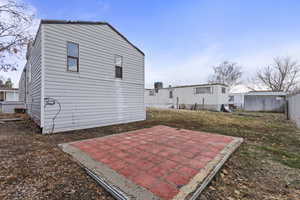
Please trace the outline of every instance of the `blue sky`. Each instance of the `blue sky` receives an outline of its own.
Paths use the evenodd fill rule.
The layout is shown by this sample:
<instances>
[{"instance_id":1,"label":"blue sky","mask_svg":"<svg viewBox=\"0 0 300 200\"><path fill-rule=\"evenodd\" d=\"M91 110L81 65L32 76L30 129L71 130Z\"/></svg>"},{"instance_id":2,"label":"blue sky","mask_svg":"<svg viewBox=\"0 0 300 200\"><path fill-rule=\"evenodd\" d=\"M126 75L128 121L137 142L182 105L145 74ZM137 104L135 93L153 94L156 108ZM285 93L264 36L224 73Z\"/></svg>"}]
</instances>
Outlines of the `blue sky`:
<instances>
[{"instance_id":1,"label":"blue sky","mask_svg":"<svg viewBox=\"0 0 300 200\"><path fill-rule=\"evenodd\" d=\"M35 8L38 18L55 19L108 21L132 42L146 53L146 86L151 87L154 81L163 81L165 85L171 84L173 85L186 84L205 83L212 70L212 66L226 60L237 62L243 66L245 80L253 74L257 69L270 63L275 56L290 56L300 61L300 1L294 0L253 0L249 1L243 0L168 0L164 1L152 0L84 0L24 0Z\"/></svg>"}]
</instances>

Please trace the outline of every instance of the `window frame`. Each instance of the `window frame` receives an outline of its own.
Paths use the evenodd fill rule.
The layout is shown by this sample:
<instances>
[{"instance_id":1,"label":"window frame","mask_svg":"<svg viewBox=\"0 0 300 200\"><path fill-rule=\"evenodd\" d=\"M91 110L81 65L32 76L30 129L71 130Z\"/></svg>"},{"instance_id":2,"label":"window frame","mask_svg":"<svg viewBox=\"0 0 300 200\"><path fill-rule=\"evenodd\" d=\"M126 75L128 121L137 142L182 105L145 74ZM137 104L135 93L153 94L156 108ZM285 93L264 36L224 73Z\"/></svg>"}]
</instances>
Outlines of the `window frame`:
<instances>
[{"instance_id":1,"label":"window frame","mask_svg":"<svg viewBox=\"0 0 300 200\"><path fill-rule=\"evenodd\" d=\"M221 93L224 94L226 94L226 90L227 92L226 87L222 87L221 89Z\"/></svg>"},{"instance_id":2,"label":"window frame","mask_svg":"<svg viewBox=\"0 0 300 200\"><path fill-rule=\"evenodd\" d=\"M67 71L69 72L73 72L78 73L79 71L79 56L80 58L79 53L79 43L71 42L72 41L67 41L67 45L66 43L67 49L66 47L67 53ZM77 45L78 51L78 57L70 56L69 57L68 50L68 45L69 43ZM76 70L71 70L69 67L69 58L74 59L78 62L75 63L77 63L77 67L76 65L77 70L75 71Z\"/></svg>"},{"instance_id":3,"label":"window frame","mask_svg":"<svg viewBox=\"0 0 300 200\"><path fill-rule=\"evenodd\" d=\"M173 99L173 90L170 90L169 93L169 99Z\"/></svg>"},{"instance_id":4,"label":"window frame","mask_svg":"<svg viewBox=\"0 0 300 200\"><path fill-rule=\"evenodd\" d=\"M212 87L210 86L206 86L204 87L197 87L195 89L195 94L199 95L200 94L212 94ZM197 89L199 91L200 88L202 89L203 88L209 88L209 92L202 92L197 92Z\"/></svg>"},{"instance_id":5,"label":"window frame","mask_svg":"<svg viewBox=\"0 0 300 200\"><path fill-rule=\"evenodd\" d=\"M123 56L119 55L116 54L114 57L115 74L115 78L118 79L123 79ZM118 57L121 58L121 66L117 65L117 61L116 63ZM120 76L117 76L117 69L120 69Z\"/></svg>"}]
</instances>

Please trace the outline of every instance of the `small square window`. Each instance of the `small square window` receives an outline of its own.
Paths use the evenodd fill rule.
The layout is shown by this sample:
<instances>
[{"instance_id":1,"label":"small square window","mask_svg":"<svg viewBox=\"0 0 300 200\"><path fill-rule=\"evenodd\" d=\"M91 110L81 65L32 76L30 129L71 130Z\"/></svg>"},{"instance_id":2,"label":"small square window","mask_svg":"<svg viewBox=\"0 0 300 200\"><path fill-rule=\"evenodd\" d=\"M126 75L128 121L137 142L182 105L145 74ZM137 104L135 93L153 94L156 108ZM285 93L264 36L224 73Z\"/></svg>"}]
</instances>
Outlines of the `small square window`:
<instances>
[{"instance_id":1,"label":"small square window","mask_svg":"<svg viewBox=\"0 0 300 200\"><path fill-rule=\"evenodd\" d=\"M73 72L79 72L79 44L78 44L71 42L67 42L67 70Z\"/></svg>"},{"instance_id":2,"label":"small square window","mask_svg":"<svg viewBox=\"0 0 300 200\"><path fill-rule=\"evenodd\" d=\"M115 58L115 77L117 78L121 78L122 80L123 76L123 67L122 69L123 63L123 57L121 56L116 55Z\"/></svg>"}]
</instances>

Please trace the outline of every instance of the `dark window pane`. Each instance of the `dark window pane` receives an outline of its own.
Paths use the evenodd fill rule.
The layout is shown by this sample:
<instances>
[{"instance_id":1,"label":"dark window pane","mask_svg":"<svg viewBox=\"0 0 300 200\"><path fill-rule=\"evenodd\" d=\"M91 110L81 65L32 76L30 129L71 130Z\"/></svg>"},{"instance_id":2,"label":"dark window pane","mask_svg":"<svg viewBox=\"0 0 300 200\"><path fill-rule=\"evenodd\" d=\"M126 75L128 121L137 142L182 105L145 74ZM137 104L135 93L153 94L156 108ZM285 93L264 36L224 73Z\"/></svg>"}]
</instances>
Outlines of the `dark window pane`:
<instances>
[{"instance_id":1,"label":"dark window pane","mask_svg":"<svg viewBox=\"0 0 300 200\"><path fill-rule=\"evenodd\" d=\"M222 93L226 93L226 88L222 87Z\"/></svg>"},{"instance_id":2,"label":"dark window pane","mask_svg":"<svg viewBox=\"0 0 300 200\"><path fill-rule=\"evenodd\" d=\"M78 59L76 58L72 58L68 57L68 61L67 62L68 66L68 70L71 71L76 71L77 73L78 69Z\"/></svg>"},{"instance_id":3,"label":"dark window pane","mask_svg":"<svg viewBox=\"0 0 300 200\"><path fill-rule=\"evenodd\" d=\"M73 43L69 42L68 42L67 46L67 50L68 56L77 57L78 57L78 51L79 53L78 48L78 44Z\"/></svg>"},{"instance_id":4,"label":"dark window pane","mask_svg":"<svg viewBox=\"0 0 300 200\"><path fill-rule=\"evenodd\" d=\"M173 91L169 91L169 98L173 98Z\"/></svg>"},{"instance_id":5,"label":"dark window pane","mask_svg":"<svg viewBox=\"0 0 300 200\"><path fill-rule=\"evenodd\" d=\"M122 78L122 67L116 66L115 69L115 77L118 78Z\"/></svg>"}]
</instances>

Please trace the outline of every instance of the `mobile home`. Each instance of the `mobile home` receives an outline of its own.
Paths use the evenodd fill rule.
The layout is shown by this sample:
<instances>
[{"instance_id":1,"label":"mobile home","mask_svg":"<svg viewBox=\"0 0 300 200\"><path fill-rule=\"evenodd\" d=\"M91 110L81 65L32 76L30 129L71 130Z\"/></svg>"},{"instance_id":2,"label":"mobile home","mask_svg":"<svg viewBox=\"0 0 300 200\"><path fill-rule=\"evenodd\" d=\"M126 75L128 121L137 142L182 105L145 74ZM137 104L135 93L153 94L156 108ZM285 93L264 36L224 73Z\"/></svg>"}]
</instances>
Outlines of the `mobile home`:
<instances>
[{"instance_id":1,"label":"mobile home","mask_svg":"<svg viewBox=\"0 0 300 200\"><path fill-rule=\"evenodd\" d=\"M20 80L20 91L19 93L20 101L24 102L28 113L32 118L41 128L43 133L49 133L96 127L101 126L145 120L144 93L144 53L134 45L112 26L105 22L70 21L50 20L42 20L39 27L35 40L28 48L27 57L27 61Z\"/></svg>"},{"instance_id":2,"label":"mobile home","mask_svg":"<svg viewBox=\"0 0 300 200\"><path fill-rule=\"evenodd\" d=\"M0 102L9 101L18 101L18 89L16 88L10 88L0 87Z\"/></svg>"},{"instance_id":3,"label":"mobile home","mask_svg":"<svg viewBox=\"0 0 300 200\"><path fill-rule=\"evenodd\" d=\"M162 84L157 85L159 86L152 89L145 89L145 104L147 107L166 108L176 108L193 109L197 110L200 109L220 111L222 104L227 106L228 102L228 86L221 84L206 84L190 85L176 86L174 87L170 86L163 89Z\"/></svg>"},{"instance_id":4,"label":"mobile home","mask_svg":"<svg viewBox=\"0 0 300 200\"><path fill-rule=\"evenodd\" d=\"M0 87L0 113L13 113L15 112L15 108L23 108L23 103L19 102L18 99L19 95L18 94L18 89L16 88L10 88Z\"/></svg>"}]
</instances>

